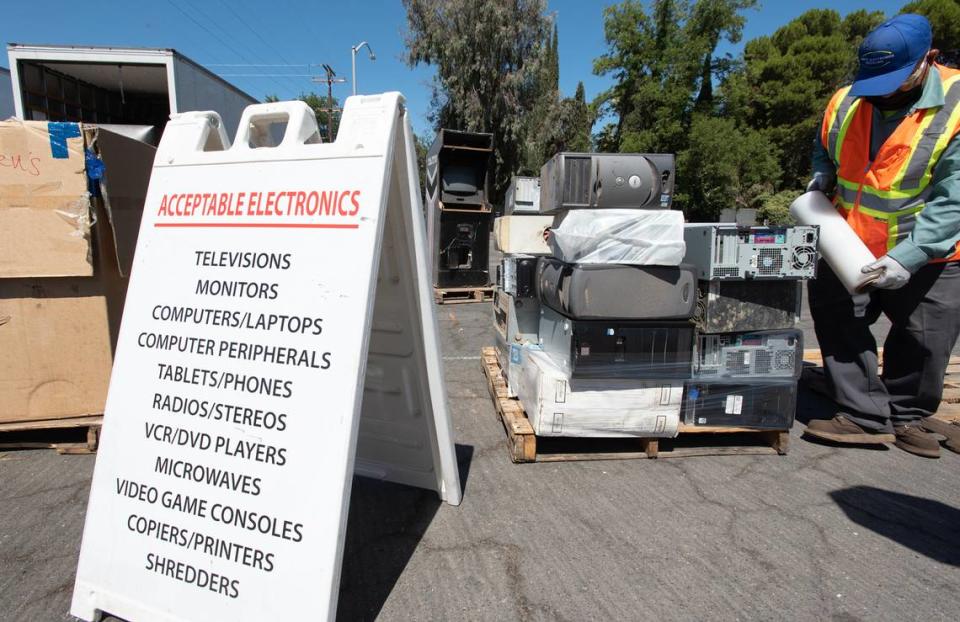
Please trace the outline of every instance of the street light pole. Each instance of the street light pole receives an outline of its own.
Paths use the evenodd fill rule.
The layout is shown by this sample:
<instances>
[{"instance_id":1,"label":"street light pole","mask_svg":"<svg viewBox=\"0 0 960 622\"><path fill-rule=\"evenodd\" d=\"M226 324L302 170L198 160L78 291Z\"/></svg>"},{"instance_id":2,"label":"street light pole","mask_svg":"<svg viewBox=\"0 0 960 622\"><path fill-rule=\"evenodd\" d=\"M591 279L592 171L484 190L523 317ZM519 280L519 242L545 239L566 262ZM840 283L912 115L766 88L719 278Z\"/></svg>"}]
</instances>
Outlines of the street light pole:
<instances>
[{"instance_id":1,"label":"street light pole","mask_svg":"<svg viewBox=\"0 0 960 622\"><path fill-rule=\"evenodd\" d=\"M363 47L367 47L370 60L375 61L376 57L371 47L366 40L360 43L351 47L352 83L352 94L357 95L356 60L356 55Z\"/></svg>"}]
</instances>

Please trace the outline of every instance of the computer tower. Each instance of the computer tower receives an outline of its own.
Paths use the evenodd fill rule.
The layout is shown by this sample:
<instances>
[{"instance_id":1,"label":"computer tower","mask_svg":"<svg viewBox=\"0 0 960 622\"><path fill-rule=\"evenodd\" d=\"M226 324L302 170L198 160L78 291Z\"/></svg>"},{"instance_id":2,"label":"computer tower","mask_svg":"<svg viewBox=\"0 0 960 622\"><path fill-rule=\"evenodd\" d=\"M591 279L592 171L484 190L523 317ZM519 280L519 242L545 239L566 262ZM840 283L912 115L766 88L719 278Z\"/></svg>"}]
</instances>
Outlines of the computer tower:
<instances>
[{"instance_id":1,"label":"computer tower","mask_svg":"<svg viewBox=\"0 0 960 622\"><path fill-rule=\"evenodd\" d=\"M658 379L663 378L690 378L693 350L694 326L687 321L652 320L648 321L601 320L573 320L542 304L539 331L539 342L543 349L565 374L573 377Z\"/></svg>"},{"instance_id":2,"label":"computer tower","mask_svg":"<svg viewBox=\"0 0 960 622\"><path fill-rule=\"evenodd\" d=\"M494 318L496 330L503 334L507 341L511 343L538 343L538 337L540 318L540 304L536 298L519 299L497 288L494 292Z\"/></svg>"},{"instance_id":3,"label":"computer tower","mask_svg":"<svg viewBox=\"0 0 960 622\"><path fill-rule=\"evenodd\" d=\"M518 299L497 288L494 292L494 308L495 342L498 360L506 378L509 397L516 397L517 376L521 362L521 349L529 345L537 346L540 314L540 305L536 298Z\"/></svg>"},{"instance_id":4,"label":"computer tower","mask_svg":"<svg viewBox=\"0 0 960 622\"><path fill-rule=\"evenodd\" d=\"M574 319L622 319L626 320L685 319L692 317L696 300L696 283L693 266L645 266L598 264L569 264L550 257L544 257L539 260L537 284L541 302L564 315Z\"/></svg>"},{"instance_id":5,"label":"computer tower","mask_svg":"<svg viewBox=\"0 0 960 622\"><path fill-rule=\"evenodd\" d=\"M497 285L504 292L516 298L529 298L537 296L537 279L538 261L537 257L526 255L504 255L497 269Z\"/></svg>"},{"instance_id":6,"label":"computer tower","mask_svg":"<svg viewBox=\"0 0 960 622\"><path fill-rule=\"evenodd\" d=\"M694 320L699 330L705 333L726 333L756 330L769 330L793 328L799 320L802 300L802 282L797 280L732 281L700 280L698 284L698 299L694 315Z\"/></svg>"},{"instance_id":7,"label":"computer tower","mask_svg":"<svg viewBox=\"0 0 960 622\"><path fill-rule=\"evenodd\" d=\"M541 169L540 212L552 213L569 209L596 208L670 209L674 190L675 164L673 154L574 153L565 152L556 154Z\"/></svg>"},{"instance_id":8,"label":"computer tower","mask_svg":"<svg viewBox=\"0 0 960 622\"><path fill-rule=\"evenodd\" d=\"M482 287L490 284L488 261L492 208L489 199L488 165L492 152L492 135L441 129L428 153L426 163L425 205L432 264L433 284L438 287Z\"/></svg>"},{"instance_id":9,"label":"computer tower","mask_svg":"<svg viewBox=\"0 0 960 622\"><path fill-rule=\"evenodd\" d=\"M783 279L809 279L815 277L818 255L817 248L819 229L813 226L792 226L752 227L733 224L713 223L707 224L686 224L684 231L686 250L684 262L696 265L698 279L708 280Z\"/></svg>"},{"instance_id":10,"label":"computer tower","mask_svg":"<svg viewBox=\"0 0 960 622\"><path fill-rule=\"evenodd\" d=\"M540 210L540 179L536 177L528 177L514 176L506 193L504 203L504 215L519 214L537 214Z\"/></svg>"},{"instance_id":11,"label":"computer tower","mask_svg":"<svg viewBox=\"0 0 960 622\"><path fill-rule=\"evenodd\" d=\"M762 429L787 430L791 428L795 417L798 385L796 380L777 380L755 381L748 383L692 380L687 383L684 404L683 420L686 425L709 427L745 427Z\"/></svg>"},{"instance_id":12,"label":"computer tower","mask_svg":"<svg viewBox=\"0 0 960 622\"><path fill-rule=\"evenodd\" d=\"M705 379L712 378L768 379L773 378L798 379L802 369L803 343L803 332L796 329L759 331L741 333L699 334L696 341L697 349L694 356L693 377Z\"/></svg>"},{"instance_id":13,"label":"computer tower","mask_svg":"<svg viewBox=\"0 0 960 622\"><path fill-rule=\"evenodd\" d=\"M485 286L490 284L489 264L490 212L435 210L434 215L437 234L433 267L433 283L438 287L460 287Z\"/></svg>"}]
</instances>

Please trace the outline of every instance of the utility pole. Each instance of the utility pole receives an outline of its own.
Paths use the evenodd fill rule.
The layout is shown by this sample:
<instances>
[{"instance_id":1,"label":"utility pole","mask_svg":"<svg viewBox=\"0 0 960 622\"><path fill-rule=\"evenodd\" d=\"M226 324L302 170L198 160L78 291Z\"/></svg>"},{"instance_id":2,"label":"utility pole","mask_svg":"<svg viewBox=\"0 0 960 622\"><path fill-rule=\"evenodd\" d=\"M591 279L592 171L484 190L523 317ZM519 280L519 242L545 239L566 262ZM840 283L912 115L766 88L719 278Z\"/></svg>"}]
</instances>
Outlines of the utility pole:
<instances>
[{"instance_id":1,"label":"utility pole","mask_svg":"<svg viewBox=\"0 0 960 622\"><path fill-rule=\"evenodd\" d=\"M336 73L329 64L322 64L325 73L325 77L316 76L312 78L312 82L317 83L326 83L328 88L328 99L327 101L328 107L321 109L328 114L327 121L327 126L328 142L333 142L333 117L334 113L339 113L342 108L334 106L334 100L332 96L332 85L335 83L344 83L347 79L338 77Z\"/></svg>"}]
</instances>

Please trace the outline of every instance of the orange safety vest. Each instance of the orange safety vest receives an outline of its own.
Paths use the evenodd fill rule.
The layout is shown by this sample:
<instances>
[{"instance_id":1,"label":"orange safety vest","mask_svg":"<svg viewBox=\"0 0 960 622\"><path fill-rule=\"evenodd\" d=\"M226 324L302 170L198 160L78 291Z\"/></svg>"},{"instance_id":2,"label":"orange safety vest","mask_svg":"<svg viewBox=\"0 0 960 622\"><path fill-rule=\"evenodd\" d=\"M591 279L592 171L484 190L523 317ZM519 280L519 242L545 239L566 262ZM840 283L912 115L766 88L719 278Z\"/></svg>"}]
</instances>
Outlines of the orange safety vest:
<instances>
[{"instance_id":1,"label":"orange safety vest","mask_svg":"<svg viewBox=\"0 0 960 622\"><path fill-rule=\"evenodd\" d=\"M851 227L877 258L883 256L913 230L917 214L923 210L930 193L933 170L950 141L960 129L960 71L934 64L933 68L940 74L946 101L942 107L919 109L906 116L882 145L873 161L869 159L873 108L866 98L848 97L849 85L835 93L828 104L821 128L820 140L837 168L837 191L833 202ZM952 261L960 259L960 239L954 253L949 257L932 261Z\"/></svg>"}]
</instances>

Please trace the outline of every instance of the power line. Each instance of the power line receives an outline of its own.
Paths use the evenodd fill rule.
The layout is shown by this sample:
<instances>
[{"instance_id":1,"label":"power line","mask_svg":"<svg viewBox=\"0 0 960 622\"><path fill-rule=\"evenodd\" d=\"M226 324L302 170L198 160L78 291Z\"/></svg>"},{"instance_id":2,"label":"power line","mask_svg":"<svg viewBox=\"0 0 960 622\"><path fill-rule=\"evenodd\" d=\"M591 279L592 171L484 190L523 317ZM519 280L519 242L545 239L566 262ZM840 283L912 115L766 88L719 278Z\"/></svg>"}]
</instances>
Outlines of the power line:
<instances>
[{"instance_id":1,"label":"power line","mask_svg":"<svg viewBox=\"0 0 960 622\"><path fill-rule=\"evenodd\" d=\"M188 13L181 7L172 0L167 0L169 4L179 11L183 15L193 23L211 36L232 52L236 54L244 60L251 62L247 56L235 48L216 33L201 22ZM282 89L289 88L283 85L275 79L273 79L274 83ZM203 12L197 11L209 19Z\"/></svg>"},{"instance_id":2,"label":"power line","mask_svg":"<svg viewBox=\"0 0 960 622\"><path fill-rule=\"evenodd\" d=\"M239 21L263 43L265 47L275 52L278 58L284 62L289 64L289 61L282 56L279 51L272 47L270 43L266 41L258 31L254 29L224 0L220 0L221 4L223 4L234 17Z\"/></svg>"},{"instance_id":3,"label":"power line","mask_svg":"<svg viewBox=\"0 0 960 622\"><path fill-rule=\"evenodd\" d=\"M222 20L217 19L210 15L197 4L190 4L191 8L197 12L210 23L217 28L229 39L236 41L241 48L256 56L254 51L237 40L232 31L228 31L223 25ZM291 83L295 91L301 87L294 81L288 79L286 88L290 88ZM281 90L285 88L283 84L276 80L272 80ZM238 53L239 56L248 62L253 62L242 53Z\"/></svg>"},{"instance_id":4,"label":"power line","mask_svg":"<svg viewBox=\"0 0 960 622\"><path fill-rule=\"evenodd\" d=\"M283 62L289 64L289 61L261 35L259 31L251 27L247 21L224 0L219 0L235 18L245 27L256 36L267 49L271 51Z\"/></svg>"}]
</instances>

